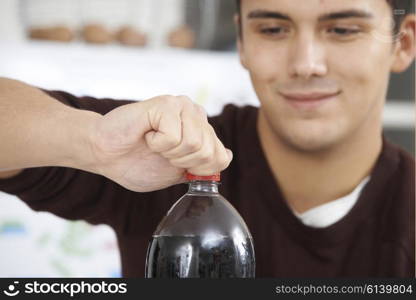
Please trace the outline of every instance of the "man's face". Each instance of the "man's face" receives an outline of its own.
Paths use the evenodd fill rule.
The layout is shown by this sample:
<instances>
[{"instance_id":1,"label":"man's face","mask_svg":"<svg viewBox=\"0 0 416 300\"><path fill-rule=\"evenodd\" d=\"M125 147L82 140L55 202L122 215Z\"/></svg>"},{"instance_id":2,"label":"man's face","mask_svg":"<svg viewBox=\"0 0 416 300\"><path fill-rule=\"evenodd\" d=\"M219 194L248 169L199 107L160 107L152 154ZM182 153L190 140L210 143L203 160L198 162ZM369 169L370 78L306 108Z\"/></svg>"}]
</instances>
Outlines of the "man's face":
<instances>
[{"instance_id":1,"label":"man's face","mask_svg":"<svg viewBox=\"0 0 416 300\"><path fill-rule=\"evenodd\" d=\"M382 110L389 80L390 70L394 58L392 40L392 10L386 1L370 0L243 0L241 13L242 23L242 38L239 42L240 56L243 64L249 72L256 92L262 105L262 111L272 131L286 144L300 151L314 151L323 150L340 143L361 130L368 128L376 129L380 127Z\"/></svg>"}]
</instances>

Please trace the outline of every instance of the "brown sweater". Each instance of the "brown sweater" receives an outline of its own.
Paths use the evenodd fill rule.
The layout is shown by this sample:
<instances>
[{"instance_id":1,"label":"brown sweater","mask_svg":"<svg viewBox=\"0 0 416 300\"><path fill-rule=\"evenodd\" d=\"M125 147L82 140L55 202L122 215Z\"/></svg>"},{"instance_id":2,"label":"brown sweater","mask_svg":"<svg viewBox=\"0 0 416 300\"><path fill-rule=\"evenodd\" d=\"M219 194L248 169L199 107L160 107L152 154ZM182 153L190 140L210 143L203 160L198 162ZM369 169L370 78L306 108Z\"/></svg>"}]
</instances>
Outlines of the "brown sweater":
<instances>
[{"instance_id":1,"label":"brown sweater","mask_svg":"<svg viewBox=\"0 0 416 300\"><path fill-rule=\"evenodd\" d=\"M267 163L256 132L257 108L227 105L219 116L209 119L224 145L233 150L234 158L229 168L223 172L220 193L234 205L246 222L253 236L256 256L256 277L415 277L415 190L414 159L404 151L384 140L382 152L372 172L370 182L366 185L357 202L348 214L335 224L325 228L315 228L304 226L287 205ZM27 169L14 178L0 180L0 190L16 195L36 211L47 211L70 220L85 220L93 224L108 224L116 231L121 256L123 277L143 277L147 245L156 226L170 207L188 189L185 184L174 186L163 190L147 193L132 192L101 176L74 169L55 167ZM99 100L87 97L77 98L64 92L48 92L55 98L73 107L104 113L129 102L106 99Z\"/></svg>"}]
</instances>

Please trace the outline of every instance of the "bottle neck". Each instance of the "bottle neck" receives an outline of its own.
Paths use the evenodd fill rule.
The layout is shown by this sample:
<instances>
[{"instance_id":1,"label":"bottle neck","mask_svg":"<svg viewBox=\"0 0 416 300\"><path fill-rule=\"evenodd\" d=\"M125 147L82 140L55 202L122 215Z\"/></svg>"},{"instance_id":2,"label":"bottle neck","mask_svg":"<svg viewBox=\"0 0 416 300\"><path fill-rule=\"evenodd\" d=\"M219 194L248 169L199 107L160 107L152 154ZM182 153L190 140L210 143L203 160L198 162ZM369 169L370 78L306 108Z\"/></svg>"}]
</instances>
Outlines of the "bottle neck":
<instances>
[{"instance_id":1,"label":"bottle neck","mask_svg":"<svg viewBox=\"0 0 416 300\"><path fill-rule=\"evenodd\" d=\"M198 180L194 181L190 181L189 184L189 188L188 193L218 193L218 188L219 182L213 181L201 181Z\"/></svg>"}]
</instances>

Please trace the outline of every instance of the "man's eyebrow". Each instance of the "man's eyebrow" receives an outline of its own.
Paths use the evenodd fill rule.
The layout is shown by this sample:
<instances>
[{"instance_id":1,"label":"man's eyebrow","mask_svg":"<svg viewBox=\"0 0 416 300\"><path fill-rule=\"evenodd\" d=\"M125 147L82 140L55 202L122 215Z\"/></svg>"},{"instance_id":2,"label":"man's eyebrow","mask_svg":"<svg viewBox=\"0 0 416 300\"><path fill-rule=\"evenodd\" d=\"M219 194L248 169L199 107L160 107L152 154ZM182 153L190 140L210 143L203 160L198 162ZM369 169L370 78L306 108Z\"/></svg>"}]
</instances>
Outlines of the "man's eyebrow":
<instances>
[{"instance_id":1,"label":"man's eyebrow","mask_svg":"<svg viewBox=\"0 0 416 300\"><path fill-rule=\"evenodd\" d=\"M264 18L281 19L290 21L292 19L287 15L276 11L260 10L255 10L248 13L247 18L252 19Z\"/></svg>"},{"instance_id":2,"label":"man's eyebrow","mask_svg":"<svg viewBox=\"0 0 416 300\"><path fill-rule=\"evenodd\" d=\"M352 18L361 18L368 19L373 18L372 14L366 11L353 9L349 9L351 10L346 10L337 12L333 12L320 16L318 20L319 22L339 19ZM284 20L291 21L291 19L288 15L276 11L260 10L255 10L248 13L247 18L252 19L266 18L269 19L280 19Z\"/></svg>"},{"instance_id":3,"label":"man's eyebrow","mask_svg":"<svg viewBox=\"0 0 416 300\"><path fill-rule=\"evenodd\" d=\"M354 18L359 18L368 19L373 18L372 14L366 11L353 9L348 10L330 13L320 16L318 20L321 21L319 22L326 21L339 19Z\"/></svg>"}]
</instances>

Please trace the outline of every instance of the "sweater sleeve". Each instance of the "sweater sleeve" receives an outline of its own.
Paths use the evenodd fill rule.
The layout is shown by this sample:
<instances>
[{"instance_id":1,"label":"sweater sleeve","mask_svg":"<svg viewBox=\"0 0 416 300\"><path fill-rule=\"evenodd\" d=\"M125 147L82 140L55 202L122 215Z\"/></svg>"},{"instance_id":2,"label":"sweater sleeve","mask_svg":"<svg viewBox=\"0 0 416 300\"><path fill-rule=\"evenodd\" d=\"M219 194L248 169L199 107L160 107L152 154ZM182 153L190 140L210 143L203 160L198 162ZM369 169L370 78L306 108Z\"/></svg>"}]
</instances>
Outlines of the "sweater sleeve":
<instances>
[{"instance_id":1,"label":"sweater sleeve","mask_svg":"<svg viewBox=\"0 0 416 300\"><path fill-rule=\"evenodd\" d=\"M123 199L138 198L141 193L135 193L102 176L76 169L60 167L25 168L21 173L14 177L0 180L0 191L15 195L22 200L31 208L36 211L46 211L69 220L84 220L92 224L107 224L113 227L123 226L125 217L122 213L131 209L132 201L123 201ZM104 114L119 106L135 102L131 101L104 99L97 99L90 97L76 97L68 93L57 91L43 91L47 94L65 104L78 109L89 110ZM145 198L153 197L152 193L143 193L140 197ZM134 206L141 205L139 201L134 201ZM134 208L140 210L139 206Z\"/></svg>"}]
</instances>

